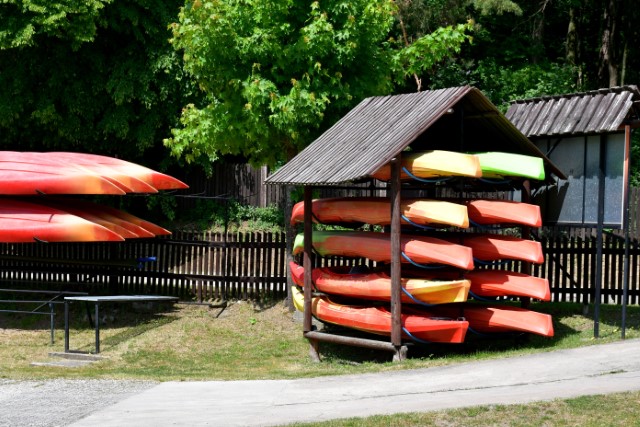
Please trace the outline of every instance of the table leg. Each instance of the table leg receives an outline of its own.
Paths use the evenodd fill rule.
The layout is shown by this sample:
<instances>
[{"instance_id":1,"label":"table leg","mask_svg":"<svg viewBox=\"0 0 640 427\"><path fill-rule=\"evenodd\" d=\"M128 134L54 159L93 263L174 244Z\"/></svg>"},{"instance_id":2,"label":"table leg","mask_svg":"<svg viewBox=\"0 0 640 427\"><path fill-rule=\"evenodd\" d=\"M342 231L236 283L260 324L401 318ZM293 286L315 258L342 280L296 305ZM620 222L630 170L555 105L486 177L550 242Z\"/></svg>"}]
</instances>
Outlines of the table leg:
<instances>
[{"instance_id":1,"label":"table leg","mask_svg":"<svg viewBox=\"0 0 640 427\"><path fill-rule=\"evenodd\" d=\"M52 302L49 302L50 314L50 344L53 345L54 343L54 315L55 315L54 311L54 307Z\"/></svg>"},{"instance_id":2,"label":"table leg","mask_svg":"<svg viewBox=\"0 0 640 427\"><path fill-rule=\"evenodd\" d=\"M95 322L94 320L95 326L95 352L97 355L100 351L99 336L99 326L100 322L99 313L99 304L100 303L96 302L95 307Z\"/></svg>"},{"instance_id":3,"label":"table leg","mask_svg":"<svg viewBox=\"0 0 640 427\"><path fill-rule=\"evenodd\" d=\"M69 301L65 301L64 304L64 328L65 326L64 345L64 352L67 353L69 352Z\"/></svg>"}]
</instances>

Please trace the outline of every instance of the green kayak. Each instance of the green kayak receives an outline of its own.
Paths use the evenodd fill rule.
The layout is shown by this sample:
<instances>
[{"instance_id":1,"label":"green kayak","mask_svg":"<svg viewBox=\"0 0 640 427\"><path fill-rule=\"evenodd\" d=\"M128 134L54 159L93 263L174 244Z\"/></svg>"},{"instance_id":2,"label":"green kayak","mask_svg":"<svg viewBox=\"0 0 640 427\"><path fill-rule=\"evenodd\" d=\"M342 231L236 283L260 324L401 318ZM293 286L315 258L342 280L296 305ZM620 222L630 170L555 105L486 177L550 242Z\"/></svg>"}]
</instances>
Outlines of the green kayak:
<instances>
[{"instance_id":1,"label":"green kayak","mask_svg":"<svg viewBox=\"0 0 640 427\"><path fill-rule=\"evenodd\" d=\"M474 153L479 159L483 178L504 178L508 177L541 180L545 180L545 173L543 159L539 157L503 152L488 152L484 153Z\"/></svg>"}]
</instances>

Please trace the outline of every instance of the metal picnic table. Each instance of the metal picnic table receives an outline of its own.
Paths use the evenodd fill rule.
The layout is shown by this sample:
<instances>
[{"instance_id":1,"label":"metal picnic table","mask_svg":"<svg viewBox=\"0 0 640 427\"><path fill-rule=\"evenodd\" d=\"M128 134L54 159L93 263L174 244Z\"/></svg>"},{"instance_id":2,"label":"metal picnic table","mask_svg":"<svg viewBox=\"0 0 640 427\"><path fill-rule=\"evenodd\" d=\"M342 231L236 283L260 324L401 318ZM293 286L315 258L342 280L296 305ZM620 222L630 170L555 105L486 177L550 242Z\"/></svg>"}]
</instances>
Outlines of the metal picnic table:
<instances>
[{"instance_id":1,"label":"metal picnic table","mask_svg":"<svg viewBox=\"0 0 640 427\"><path fill-rule=\"evenodd\" d=\"M174 302L178 301L178 297L146 295L119 295L115 296L73 296L64 298L65 310L64 314L65 330L65 353L69 353L69 303L73 301L91 302L95 303L95 318L94 322L95 332L95 352L97 355L100 351L99 334L100 323L99 312L99 304L105 302L114 302L118 303L129 302Z\"/></svg>"}]
</instances>

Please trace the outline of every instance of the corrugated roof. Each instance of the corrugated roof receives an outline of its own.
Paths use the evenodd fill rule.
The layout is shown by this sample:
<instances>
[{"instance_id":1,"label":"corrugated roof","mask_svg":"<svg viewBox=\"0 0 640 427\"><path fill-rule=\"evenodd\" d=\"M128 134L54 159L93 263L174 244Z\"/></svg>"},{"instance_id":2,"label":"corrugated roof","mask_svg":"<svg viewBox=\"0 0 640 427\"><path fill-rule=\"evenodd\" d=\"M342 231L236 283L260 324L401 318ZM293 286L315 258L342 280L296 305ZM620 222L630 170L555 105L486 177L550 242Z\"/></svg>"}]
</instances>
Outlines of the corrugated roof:
<instances>
[{"instance_id":1,"label":"corrugated roof","mask_svg":"<svg viewBox=\"0 0 640 427\"><path fill-rule=\"evenodd\" d=\"M497 110L495 106L476 88L465 86L416 93L366 98L311 144L264 182L269 184L330 185L360 180L367 177L389 162L408 146L418 139L423 149L451 149L457 138L452 136L457 133L464 141L464 150L469 151L506 151L544 157L554 174L562 176L561 172L549 162L540 150ZM443 129L425 132L444 116L452 117L450 109L462 105L464 121L464 129L460 131L458 123L451 122Z\"/></svg>"},{"instance_id":2,"label":"corrugated roof","mask_svg":"<svg viewBox=\"0 0 640 427\"><path fill-rule=\"evenodd\" d=\"M586 92L513 101L505 116L524 134L530 137L561 135L592 134L613 132L618 130L631 111L634 102L640 100L640 93L636 86L623 86Z\"/></svg>"}]
</instances>

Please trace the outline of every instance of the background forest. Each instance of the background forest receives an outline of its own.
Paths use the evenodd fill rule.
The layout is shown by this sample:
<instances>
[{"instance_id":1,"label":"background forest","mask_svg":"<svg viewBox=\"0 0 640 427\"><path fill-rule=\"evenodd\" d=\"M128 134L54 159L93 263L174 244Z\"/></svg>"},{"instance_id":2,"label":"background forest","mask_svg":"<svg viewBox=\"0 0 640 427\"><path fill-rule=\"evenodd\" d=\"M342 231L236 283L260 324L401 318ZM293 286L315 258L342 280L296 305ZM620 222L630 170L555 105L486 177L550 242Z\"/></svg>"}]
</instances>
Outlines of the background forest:
<instances>
[{"instance_id":1,"label":"background forest","mask_svg":"<svg viewBox=\"0 0 640 427\"><path fill-rule=\"evenodd\" d=\"M273 167L281 164L314 139L364 97L462 85L475 85L504 111L511 100L639 83L640 57L636 19L640 13L633 0L332 0L313 2L302 0L4 0L0 5L0 150L60 150L93 152L128 159L182 176L182 169L210 167L230 156Z\"/></svg>"}]
</instances>

